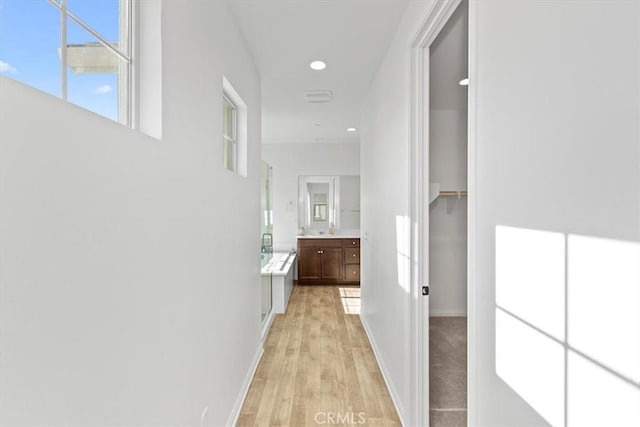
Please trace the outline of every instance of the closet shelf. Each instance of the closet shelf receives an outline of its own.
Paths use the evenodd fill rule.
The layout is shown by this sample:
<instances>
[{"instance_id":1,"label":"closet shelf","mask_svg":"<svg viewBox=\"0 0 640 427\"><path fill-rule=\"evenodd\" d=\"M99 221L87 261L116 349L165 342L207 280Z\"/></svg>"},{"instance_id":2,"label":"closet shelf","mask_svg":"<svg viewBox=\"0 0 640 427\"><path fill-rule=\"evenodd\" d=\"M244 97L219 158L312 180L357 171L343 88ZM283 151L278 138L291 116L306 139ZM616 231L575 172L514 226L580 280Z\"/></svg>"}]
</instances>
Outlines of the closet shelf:
<instances>
[{"instance_id":1,"label":"closet shelf","mask_svg":"<svg viewBox=\"0 0 640 427\"><path fill-rule=\"evenodd\" d=\"M460 198L463 197L467 197L468 193L466 190L462 190L458 191L440 191L438 196L441 197L456 197Z\"/></svg>"},{"instance_id":2,"label":"closet shelf","mask_svg":"<svg viewBox=\"0 0 640 427\"><path fill-rule=\"evenodd\" d=\"M440 183L429 183L429 205L435 201L439 197L455 197L459 198L463 197L467 197L468 193L467 190L440 190Z\"/></svg>"},{"instance_id":3,"label":"closet shelf","mask_svg":"<svg viewBox=\"0 0 640 427\"><path fill-rule=\"evenodd\" d=\"M429 205L435 201L438 197L440 193L440 184L438 183L429 183Z\"/></svg>"}]
</instances>

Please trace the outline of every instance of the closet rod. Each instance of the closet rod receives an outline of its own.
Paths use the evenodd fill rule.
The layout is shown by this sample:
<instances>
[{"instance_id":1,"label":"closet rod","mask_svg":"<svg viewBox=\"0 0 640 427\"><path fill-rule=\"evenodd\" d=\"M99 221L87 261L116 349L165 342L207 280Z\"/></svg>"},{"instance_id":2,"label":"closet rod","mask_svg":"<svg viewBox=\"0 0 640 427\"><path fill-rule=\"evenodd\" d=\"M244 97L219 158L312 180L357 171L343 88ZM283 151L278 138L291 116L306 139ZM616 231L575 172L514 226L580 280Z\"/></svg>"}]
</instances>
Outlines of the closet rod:
<instances>
[{"instance_id":1,"label":"closet rod","mask_svg":"<svg viewBox=\"0 0 640 427\"><path fill-rule=\"evenodd\" d=\"M456 197L460 198L461 197L465 197L468 195L467 191L440 191L439 193L439 197Z\"/></svg>"}]
</instances>

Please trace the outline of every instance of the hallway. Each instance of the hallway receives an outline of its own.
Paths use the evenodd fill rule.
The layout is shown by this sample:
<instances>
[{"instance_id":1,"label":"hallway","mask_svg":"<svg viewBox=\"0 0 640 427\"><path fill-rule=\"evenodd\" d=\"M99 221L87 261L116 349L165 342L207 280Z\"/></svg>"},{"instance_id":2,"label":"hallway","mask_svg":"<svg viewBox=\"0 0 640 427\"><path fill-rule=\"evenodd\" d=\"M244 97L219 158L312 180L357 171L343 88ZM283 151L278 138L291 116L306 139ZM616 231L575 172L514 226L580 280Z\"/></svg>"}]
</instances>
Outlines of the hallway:
<instances>
[{"instance_id":1,"label":"hallway","mask_svg":"<svg viewBox=\"0 0 640 427\"><path fill-rule=\"evenodd\" d=\"M240 415L238 426L262 426L273 425L310 426L329 423L332 418L346 420L337 424L346 424L366 420L363 425L401 425L359 317L359 287L319 286L294 286L287 313L276 316L265 344L265 349Z\"/></svg>"}]
</instances>

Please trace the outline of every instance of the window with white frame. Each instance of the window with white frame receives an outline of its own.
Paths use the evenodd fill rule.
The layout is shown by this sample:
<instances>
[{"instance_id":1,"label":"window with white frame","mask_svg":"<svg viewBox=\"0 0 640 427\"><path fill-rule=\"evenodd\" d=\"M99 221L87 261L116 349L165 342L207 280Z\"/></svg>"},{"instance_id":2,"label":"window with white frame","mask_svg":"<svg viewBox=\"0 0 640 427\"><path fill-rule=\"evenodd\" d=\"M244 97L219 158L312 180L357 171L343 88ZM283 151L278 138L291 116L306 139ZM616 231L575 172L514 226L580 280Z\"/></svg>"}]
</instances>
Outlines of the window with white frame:
<instances>
[{"instance_id":1,"label":"window with white frame","mask_svg":"<svg viewBox=\"0 0 640 427\"><path fill-rule=\"evenodd\" d=\"M223 109L222 117L223 121L222 132L223 154L223 164L226 169L236 173L241 176L247 177L247 138L248 132L247 107L239 94L227 79L223 77L222 105Z\"/></svg>"},{"instance_id":2,"label":"window with white frame","mask_svg":"<svg viewBox=\"0 0 640 427\"><path fill-rule=\"evenodd\" d=\"M225 93L223 96L223 156L225 168L233 172L237 172L237 156L238 152L237 141L237 107L231 102Z\"/></svg>"},{"instance_id":3,"label":"window with white frame","mask_svg":"<svg viewBox=\"0 0 640 427\"><path fill-rule=\"evenodd\" d=\"M0 0L0 73L6 76L49 93L108 118L130 126L132 122L131 100L132 96L132 3L136 0Z\"/></svg>"}]
</instances>

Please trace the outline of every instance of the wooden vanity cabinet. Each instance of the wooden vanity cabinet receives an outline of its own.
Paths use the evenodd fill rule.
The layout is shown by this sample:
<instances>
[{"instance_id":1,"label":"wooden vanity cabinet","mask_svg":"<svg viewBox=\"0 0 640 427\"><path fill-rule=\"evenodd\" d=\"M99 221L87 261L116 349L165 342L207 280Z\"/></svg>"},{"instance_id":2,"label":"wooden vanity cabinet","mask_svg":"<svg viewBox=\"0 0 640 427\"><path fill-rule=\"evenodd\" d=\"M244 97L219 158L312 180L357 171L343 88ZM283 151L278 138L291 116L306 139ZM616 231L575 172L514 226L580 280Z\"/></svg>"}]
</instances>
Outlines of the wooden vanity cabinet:
<instances>
[{"instance_id":1,"label":"wooden vanity cabinet","mask_svg":"<svg viewBox=\"0 0 640 427\"><path fill-rule=\"evenodd\" d=\"M342 243L340 239L298 239L298 281L339 281L342 277Z\"/></svg>"},{"instance_id":2,"label":"wooden vanity cabinet","mask_svg":"<svg viewBox=\"0 0 640 427\"><path fill-rule=\"evenodd\" d=\"M360 279L360 239L343 239L344 269L343 281L348 282L357 282L359 285Z\"/></svg>"},{"instance_id":3,"label":"wooden vanity cabinet","mask_svg":"<svg viewBox=\"0 0 640 427\"><path fill-rule=\"evenodd\" d=\"M299 245L297 252L298 260L298 281L311 280L320 280L322 276L322 258L319 247L304 247Z\"/></svg>"},{"instance_id":4,"label":"wooden vanity cabinet","mask_svg":"<svg viewBox=\"0 0 640 427\"><path fill-rule=\"evenodd\" d=\"M359 282L359 264L360 260L359 247L359 239L322 238L322 239L304 238L298 240L298 284L335 284L345 282Z\"/></svg>"},{"instance_id":5,"label":"wooden vanity cabinet","mask_svg":"<svg viewBox=\"0 0 640 427\"><path fill-rule=\"evenodd\" d=\"M342 249L330 247L319 246L317 247L304 247L300 248L298 253L299 259L298 274L299 280L340 280L342 276Z\"/></svg>"}]
</instances>

